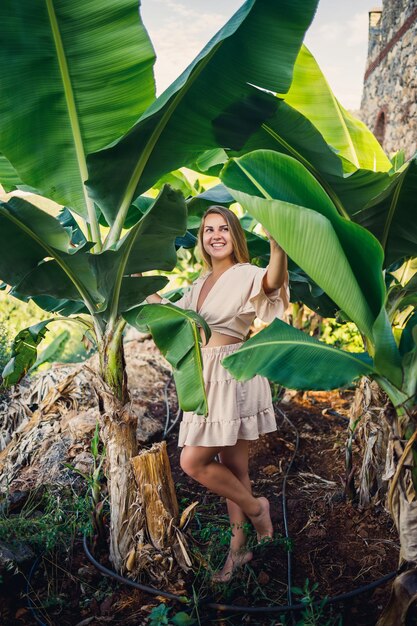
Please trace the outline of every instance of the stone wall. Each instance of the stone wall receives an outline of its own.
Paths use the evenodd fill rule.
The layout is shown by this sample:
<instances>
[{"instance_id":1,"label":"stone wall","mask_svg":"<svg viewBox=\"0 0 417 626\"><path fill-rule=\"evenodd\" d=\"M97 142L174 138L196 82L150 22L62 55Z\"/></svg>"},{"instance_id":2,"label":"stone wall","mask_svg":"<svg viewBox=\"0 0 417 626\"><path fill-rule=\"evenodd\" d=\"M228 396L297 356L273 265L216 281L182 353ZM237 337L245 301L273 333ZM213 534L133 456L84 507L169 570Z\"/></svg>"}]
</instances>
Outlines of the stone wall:
<instances>
[{"instance_id":1,"label":"stone wall","mask_svg":"<svg viewBox=\"0 0 417 626\"><path fill-rule=\"evenodd\" d=\"M417 0L383 0L382 9L375 9L369 13L369 35L367 68L365 74L360 117L376 135L388 155L403 148L407 158L411 157L417 150Z\"/></svg>"}]
</instances>

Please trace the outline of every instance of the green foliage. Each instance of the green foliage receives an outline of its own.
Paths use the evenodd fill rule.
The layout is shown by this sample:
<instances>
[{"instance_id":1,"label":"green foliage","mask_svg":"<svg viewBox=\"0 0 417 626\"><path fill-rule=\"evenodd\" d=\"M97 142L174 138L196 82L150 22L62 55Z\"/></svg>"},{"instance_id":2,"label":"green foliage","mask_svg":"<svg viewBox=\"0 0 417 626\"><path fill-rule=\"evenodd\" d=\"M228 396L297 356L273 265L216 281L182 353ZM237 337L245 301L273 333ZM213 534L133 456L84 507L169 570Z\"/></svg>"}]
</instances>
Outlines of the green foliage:
<instances>
[{"instance_id":1,"label":"green foliage","mask_svg":"<svg viewBox=\"0 0 417 626\"><path fill-rule=\"evenodd\" d=\"M317 601L315 596L318 589L318 583L310 583L308 577L305 581L303 588L297 587L292 587L291 589L292 593L296 596L298 601L305 605L305 608L302 610L301 619L296 622L295 626L342 626L342 617L340 616L325 618L325 608L327 597L317 603ZM288 622L284 621L284 626Z\"/></svg>"},{"instance_id":2,"label":"green foliage","mask_svg":"<svg viewBox=\"0 0 417 626\"><path fill-rule=\"evenodd\" d=\"M7 497L0 503L0 540L8 543L17 544L24 542L30 545L37 552L49 551L57 548L66 549L77 534L89 531L91 527L90 520L90 503L87 497L79 495L69 488L58 492L40 489L32 493L19 513L8 512Z\"/></svg>"},{"instance_id":3,"label":"green foliage","mask_svg":"<svg viewBox=\"0 0 417 626\"><path fill-rule=\"evenodd\" d=\"M370 375L373 371L373 364L367 353L355 353L338 350L277 319L276 318L269 326L246 342L239 350L225 358L222 363L239 380L246 380L258 373L291 389L303 389L307 379L309 389L314 390L332 389L349 384L353 379L366 374Z\"/></svg>"},{"instance_id":4,"label":"green foliage","mask_svg":"<svg viewBox=\"0 0 417 626\"><path fill-rule=\"evenodd\" d=\"M44 370L52 360L56 362L67 363L83 361L91 355L91 343L88 347L84 345L85 328L77 324L60 321L51 325L44 339L40 345L42 351L39 357L42 363L35 364L36 368L40 366ZM14 338L23 329L52 317L31 300L24 302L4 292L0 292L0 326L3 330L0 334L0 372L11 357L12 346ZM46 352L50 345L54 343L57 337L62 337L62 333L69 333L68 341L56 343L52 354Z\"/></svg>"},{"instance_id":5,"label":"green foliage","mask_svg":"<svg viewBox=\"0 0 417 626\"><path fill-rule=\"evenodd\" d=\"M44 337L47 330L47 325L50 320L45 320L37 324L24 329L18 333L13 342L11 358L2 372L3 384L9 386L17 384L27 372L35 363L37 359L37 347Z\"/></svg>"},{"instance_id":6,"label":"green foliage","mask_svg":"<svg viewBox=\"0 0 417 626\"><path fill-rule=\"evenodd\" d=\"M95 429L91 442L90 448L93 459L93 466L91 471L88 475L84 473L70 464L66 463L65 466L77 473L85 479L90 490L92 504L94 509L100 501L101 486L101 482L104 476L102 470L102 466L106 458L106 451L105 447L101 445L99 433L99 423L97 423Z\"/></svg>"},{"instance_id":7,"label":"green foliage","mask_svg":"<svg viewBox=\"0 0 417 626\"><path fill-rule=\"evenodd\" d=\"M153 608L149 615L149 622L150 626L193 626L197 621L184 611L176 612L172 617L168 614L173 610L165 604L161 604Z\"/></svg>"},{"instance_id":8,"label":"green foliage","mask_svg":"<svg viewBox=\"0 0 417 626\"><path fill-rule=\"evenodd\" d=\"M355 324L351 322L339 323L335 318L325 318L322 323L322 332L320 338L323 342L336 348L342 349L348 352L359 353L363 351L363 340Z\"/></svg>"},{"instance_id":9,"label":"green foliage","mask_svg":"<svg viewBox=\"0 0 417 626\"><path fill-rule=\"evenodd\" d=\"M158 348L174 369L174 376L180 405L185 410L194 410L197 414L207 415L208 409L202 370L202 358L200 349L201 337L199 329L203 329L206 341L210 338L211 331L205 321L195 312L178 308L169 304L154 304L149 306L138 307L124 314L125 319L132 325L142 332L150 331Z\"/></svg>"}]
</instances>

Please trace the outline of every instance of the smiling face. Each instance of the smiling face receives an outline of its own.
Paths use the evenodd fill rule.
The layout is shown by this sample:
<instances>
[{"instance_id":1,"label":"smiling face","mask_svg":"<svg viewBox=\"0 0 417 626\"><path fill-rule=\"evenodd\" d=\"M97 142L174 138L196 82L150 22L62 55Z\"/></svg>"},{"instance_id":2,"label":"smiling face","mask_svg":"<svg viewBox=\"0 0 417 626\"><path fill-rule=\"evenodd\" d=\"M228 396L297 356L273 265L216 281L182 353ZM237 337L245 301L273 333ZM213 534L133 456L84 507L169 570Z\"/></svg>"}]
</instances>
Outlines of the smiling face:
<instances>
[{"instance_id":1,"label":"smiling face","mask_svg":"<svg viewBox=\"0 0 417 626\"><path fill-rule=\"evenodd\" d=\"M212 261L221 261L229 257L233 262L233 244L229 226L227 220L221 215L217 213L210 213L205 217L202 235L202 242L205 252L210 256Z\"/></svg>"}]
</instances>

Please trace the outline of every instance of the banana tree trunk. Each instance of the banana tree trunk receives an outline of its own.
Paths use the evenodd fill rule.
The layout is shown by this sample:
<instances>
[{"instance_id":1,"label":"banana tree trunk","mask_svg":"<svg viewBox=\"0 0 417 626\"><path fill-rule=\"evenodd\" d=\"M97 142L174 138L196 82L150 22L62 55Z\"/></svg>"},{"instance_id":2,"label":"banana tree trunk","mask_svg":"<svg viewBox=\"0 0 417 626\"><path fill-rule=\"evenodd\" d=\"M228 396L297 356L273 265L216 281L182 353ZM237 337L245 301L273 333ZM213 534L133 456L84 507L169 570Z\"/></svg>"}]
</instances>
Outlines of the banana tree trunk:
<instances>
[{"instance_id":1,"label":"banana tree trunk","mask_svg":"<svg viewBox=\"0 0 417 626\"><path fill-rule=\"evenodd\" d=\"M398 576L394 582L389 601L376 626L405 626L411 607L417 599L417 496L413 474L415 463L413 452L413 445L417 438L417 431L415 421L417 410L416 406L408 406L402 394L397 393L388 385L384 385L384 389L389 395L393 405L387 408L386 414L390 427L390 438L388 444L386 465L384 478L389 480L389 487L387 503L399 535L400 545L400 554L399 565L408 571Z\"/></svg>"},{"instance_id":2,"label":"banana tree trunk","mask_svg":"<svg viewBox=\"0 0 417 626\"><path fill-rule=\"evenodd\" d=\"M98 391L101 428L101 436L106 449L108 487L110 499L110 559L115 569L122 572L125 568L127 557L136 544L137 535L143 525L143 517L139 508L135 505L137 491L131 468L131 460L137 453L136 431L137 427L137 417L131 407L127 384L123 342L123 330L126 323L120 319L115 327L107 331L99 348L101 385Z\"/></svg>"},{"instance_id":3,"label":"banana tree trunk","mask_svg":"<svg viewBox=\"0 0 417 626\"><path fill-rule=\"evenodd\" d=\"M149 450L138 452L136 440L137 418L132 410L128 391L123 342L124 321L120 320L113 328L108 330L99 349L101 383L98 391L102 439L106 447L108 487L110 499L110 559L116 571L125 572L134 577L146 570L153 579L167 582L176 575L179 568L186 571L192 566L186 539L181 529L193 514L196 503L187 509L179 520L177 500L165 443L155 445Z\"/></svg>"},{"instance_id":4,"label":"banana tree trunk","mask_svg":"<svg viewBox=\"0 0 417 626\"><path fill-rule=\"evenodd\" d=\"M368 507L372 501L380 500L385 497L387 489L387 482L383 478L387 454L387 449L390 431L390 427L385 413L387 409L388 398L379 385L368 377L363 377L356 388L353 402L350 409L350 424L356 431L356 439L361 442L361 447L363 455L359 476L358 486L359 504L362 508Z\"/></svg>"}]
</instances>

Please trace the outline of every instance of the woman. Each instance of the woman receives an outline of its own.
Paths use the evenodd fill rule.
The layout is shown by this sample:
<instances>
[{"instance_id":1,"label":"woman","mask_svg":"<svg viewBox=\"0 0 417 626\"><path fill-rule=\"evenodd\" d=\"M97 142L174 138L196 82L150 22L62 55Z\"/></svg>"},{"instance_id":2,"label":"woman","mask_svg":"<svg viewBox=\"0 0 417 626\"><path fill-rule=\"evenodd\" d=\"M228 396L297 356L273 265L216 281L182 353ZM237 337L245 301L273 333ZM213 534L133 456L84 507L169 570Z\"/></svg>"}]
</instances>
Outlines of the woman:
<instances>
[{"instance_id":1,"label":"woman","mask_svg":"<svg viewBox=\"0 0 417 626\"><path fill-rule=\"evenodd\" d=\"M230 210L220 206L211 206L204 215L198 236L199 246L208 272L199 277L175 305L181 308L194 310L204 317L212 331L209 342L202 348L203 370L209 409L207 418L185 411L180 428L179 446L183 447L180 463L184 472L213 492L226 498L232 533L230 549L223 568L212 579L217 582L228 582L235 569L252 559L252 552L247 549L244 523L249 519L257 533L258 541L272 539L273 531L267 498L252 496L248 469L248 442L258 438L259 434L277 430L269 384L265 378L257 376L243 383L236 381L221 364L221 360L238 349L247 336L250 326L257 315L267 323L282 315L289 302L287 262L285 253L271 237L270 263L266 270L250 264L244 232L236 215ZM156 294L147 298L148 303L165 303L170 302Z\"/></svg>"}]
</instances>

